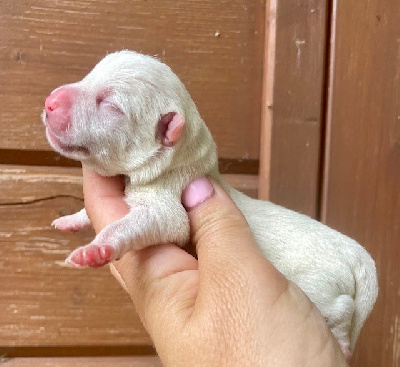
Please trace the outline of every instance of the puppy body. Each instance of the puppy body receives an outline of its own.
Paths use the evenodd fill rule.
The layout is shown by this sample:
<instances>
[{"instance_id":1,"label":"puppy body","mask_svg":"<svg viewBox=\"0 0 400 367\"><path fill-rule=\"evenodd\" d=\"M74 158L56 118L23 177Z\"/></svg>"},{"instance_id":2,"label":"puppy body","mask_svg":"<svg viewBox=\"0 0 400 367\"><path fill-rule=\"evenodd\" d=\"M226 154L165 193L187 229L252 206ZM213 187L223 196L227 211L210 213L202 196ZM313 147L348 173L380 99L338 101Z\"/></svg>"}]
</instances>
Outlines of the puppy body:
<instances>
[{"instance_id":1,"label":"puppy body","mask_svg":"<svg viewBox=\"0 0 400 367\"><path fill-rule=\"evenodd\" d=\"M173 242L183 247L189 240L189 224L187 214L181 203L181 192L191 180L204 175L210 175L220 182L247 219L260 249L276 268L303 290L322 313L346 356L350 357L362 326L370 312L377 297L378 287L374 262L364 248L349 238L310 218L271 203L252 199L233 189L222 180L217 168L217 150L213 139L186 89L169 67L153 58L130 51L124 51L106 56L82 81L59 88L48 97L43 115L47 137L53 148L65 156L78 160L104 176L126 175L125 199L131 209L128 215L103 229L90 244L75 250L66 261L76 267L89 266L96 267L118 258L131 249L139 249L158 243ZM73 215L57 219L53 225L62 230L79 230L91 223L83 210Z\"/></svg>"}]
</instances>

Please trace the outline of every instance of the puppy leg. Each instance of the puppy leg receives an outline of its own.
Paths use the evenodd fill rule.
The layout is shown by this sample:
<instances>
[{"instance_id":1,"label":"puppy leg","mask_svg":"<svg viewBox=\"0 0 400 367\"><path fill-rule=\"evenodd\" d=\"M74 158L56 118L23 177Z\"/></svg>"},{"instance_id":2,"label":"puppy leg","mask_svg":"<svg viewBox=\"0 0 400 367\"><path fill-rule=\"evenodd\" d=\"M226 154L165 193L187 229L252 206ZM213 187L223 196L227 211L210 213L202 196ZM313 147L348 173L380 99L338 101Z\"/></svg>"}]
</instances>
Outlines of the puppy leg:
<instances>
[{"instance_id":1,"label":"puppy leg","mask_svg":"<svg viewBox=\"0 0 400 367\"><path fill-rule=\"evenodd\" d=\"M82 210L74 214L61 217L57 219L52 222L52 226L61 231L66 232L76 232L82 230L86 228L91 227L91 223L89 217L88 217L85 209Z\"/></svg>"},{"instance_id":2,"label":"puppy leg","mask_svg":"<svg viewBox=\"0 0 400 367\"><path fill-rule=\"evenodd\" d=\"M329 311L330 321L328 324L333 334L336 338L343 353L348 363L352 355L352 351L350 349L350 342L351 324L352 320L355 310L355 302L353 298L348 295L343 294L337 297L331 307Z\"/></svg>"},{"instance_id":3,"label":"puppy leg","mask_svg":"<svg viewBox=\"0 0 400 367\"><path fill-rule=\"evenodd\" d=\"M169 205L170 210L166 212L162 210L164 206L158 202L159 206L149 206L148 203L132 208L129 214L117 221L105 227L95 238L90 244L76 249L70 255L66 260L67 264L74 267L80 268L89 266L94 268L103 266L113 260L121 258L125 253L133 249L138 250L148 246L163 243L174 243L180 246L186 244L189 238L189 223L186 211L182 206L180 202L176 202L173 206Z\"/></svg>"}]
</instances>

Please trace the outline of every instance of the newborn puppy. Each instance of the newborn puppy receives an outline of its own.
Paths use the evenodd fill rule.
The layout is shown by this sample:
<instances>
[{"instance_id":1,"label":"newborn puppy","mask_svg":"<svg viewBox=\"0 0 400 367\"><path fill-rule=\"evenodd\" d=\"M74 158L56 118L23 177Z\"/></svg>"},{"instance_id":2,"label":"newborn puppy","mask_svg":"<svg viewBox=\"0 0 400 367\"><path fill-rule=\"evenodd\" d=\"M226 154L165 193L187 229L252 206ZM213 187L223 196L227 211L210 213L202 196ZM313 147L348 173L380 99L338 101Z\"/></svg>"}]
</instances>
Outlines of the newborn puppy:
<instances>
[{"instance_id":1,"label":"newborn puppy","mask_svg":"<svg viewBox=\"0 0 400 367\"><path fill-rule=\"evenodd\" d=\"M122 256L131 249L140 249L154 244L172 242L183 247L189 240L189 225L187 213L181 204L181 193L188 183L199 176L210 175L220 182L247 219L258 245L268 260L291 281L297 284L321 311L347 358L351 355L362 326L370 312L376 299L378 290L375 264L364 248L349 238L310 218L271 203L252 199L233 189L223 182L218 171L216 147L211 135L186 89L169 67L154 58L127 50L107 55L82 81L57 88L46 100L43 115L47 138L52 148L65 156L77 160L104 176L124 175L126 179L125 199L130 208L128 215L103 229L91 243L73 251L65 262L76 267L98 267ZM77 231L91 224L84 208L78 213L56 219L53 224L62 231Z\"/></svg>"}]
</instances>

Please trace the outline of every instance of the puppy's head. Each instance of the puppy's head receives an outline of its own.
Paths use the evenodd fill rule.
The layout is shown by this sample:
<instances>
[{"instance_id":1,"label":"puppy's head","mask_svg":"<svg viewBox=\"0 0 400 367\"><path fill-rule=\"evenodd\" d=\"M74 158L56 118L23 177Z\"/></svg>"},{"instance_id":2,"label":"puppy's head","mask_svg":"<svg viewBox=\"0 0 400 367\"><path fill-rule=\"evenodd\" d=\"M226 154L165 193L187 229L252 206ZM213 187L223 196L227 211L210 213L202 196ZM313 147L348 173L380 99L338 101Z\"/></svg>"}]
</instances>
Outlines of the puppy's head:
<instances>
[{"instance_id":1,"label":"puppy's head","mask_svg":"<svg viewBox=\"0 0 400 367\"><path fill-rule=\"evenodd\" d=\"M64 156L81 161L91 166L104 175L128 174L139 168L163 156L171 157L179 145L181 136L185 129L185 115L194 108L189 95L182 83L169 67L154 58L131 51L121 51L107 56L97 64L93 70L81 81L55 89L46 100L42 118L46 128L46 136L51 146Z\"/></svg>"}]
</instances>

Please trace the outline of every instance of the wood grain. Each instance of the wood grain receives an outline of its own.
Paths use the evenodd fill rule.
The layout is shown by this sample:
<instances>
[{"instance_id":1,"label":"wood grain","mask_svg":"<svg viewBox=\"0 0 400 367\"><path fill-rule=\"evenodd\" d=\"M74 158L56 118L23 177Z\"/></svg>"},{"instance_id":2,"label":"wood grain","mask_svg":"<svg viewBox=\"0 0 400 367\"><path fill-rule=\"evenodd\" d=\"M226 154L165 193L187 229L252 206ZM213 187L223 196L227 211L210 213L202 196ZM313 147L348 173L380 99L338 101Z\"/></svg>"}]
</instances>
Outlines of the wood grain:
<instances>
[{"instance_id":1,"label":"wood grain","mask_svg":"<svg viewBox=\"0 0 400 367\"><path fill-rule=\"evenodd\" d=\"M158 357L87 357L85 358L23 358L11 359L2 363L2 366L7 367L77 367L75 366L84 367L111 367L109 366L118 367L161 367L162 365Z\"/></svg>"},{"instance_id":2,"label":"wood grain","mask_svg":"<svg viewBox=\"0 0 400 367\"><path fill-rule=\"evenodd\" d=\"M130 300L110 274L108 268L78 270L60 267L57 262L63 261L71 250L90 241L94 234L90 231L74 234L63 234L52 228L50 224L54 218L75 212L83 207L81 170L76 168L1 166L0 173L0 271L0 354L12 351L12 355L16 354L15 347L66 346L92 347L97 346L148 346L152 343L143 328ZM226 175L225 179L239 189L256 196L258 180L257 176Z\"/></svg>"},{"instance_id":3,"label":"wood grain","mask_svg":"<svg viewBox=\"0 0 400 367\"><path fill-rule=\"evenodd\" d=\"M269 76L273 72L272 86L264 90L264 119L269 120L263 134L270 129L272 146L268 148L261 147L267 151L262 154L270 155L270 188L269 197L271 201L313 217L318 217L321 137L323 106L327 25L327 2L320 0L304 1L293 0L277 2L275 42L269 41L269 47L275 47L275 52L271 56L275 60L269 60L265 71ZM272 83L269 79L264 77L264 83ZM260 178L265 177L262 167ZM268 158L262 164L268 164ZM269 195L264 192L264 198Z\"/></svg>"},{"instance_id":4,"label":"wood grain","mask_svg":"<svg viewBox=\"0 0 400 367\"><path fill-rule=\"evenodd\" d=\"M107 0L101 2L93 0L74 1L32 0L5 0L0 2L0 62L2 66L0 73L0 149L49 150L39 116L42 110L45 98L56 86L79 80L107 53L126 48L152 55L157 55L174 69L186 85L215 138L222 158L257 159L259 155L259 132L263 43L264 19L264 0L205 1ZM29 155L25 155L25 159L29 162Z\"/></svg>"},{"instance_id":5,"label":"wood grain","mask_svg":"<svg viewBox=\"0 0 400 367\"><path fill-rule=\"evenodd\" d=\"M129 298L111 276L108 269L74 271L57 265L57 261L62 262L69 252L78 246L89 242L93 236L92 232L81 233L74 235L67 235L59 233L50 226L51 220L61 213L71 213L82 208L82 202L61 197L15 206L0 206L0 213L2 220L0 233L2 246L0 301L0 343L1 347L53 345L121 345L126 344L147 345L151 342L144 330Z\"/></svg>"},{"instance_id":6,"label":"wood grain","mask_svg":"<svg viewBox=\"0 0 400 367\"><path fill-rule=\"evenodd\" d=\"M259 177L255 175L250 175L226 174L222 176L226 182L233 187L251 197L256 198L258 195Z\"/></svg>"},{"instance_id":7,"label":"wood grain","mask_svg":"<svg viewBox=\"0 0 400 367\"><path fill-rule=\"evenodd\" d=\"M398 3L387 0L373 0L366 2L334 1L335 19L332 69L330 75L330 92L325 178L324 182L323 219L326 223L355 238L369 250L377 263L380 293L375 309L363 329L357 346L352 366L373 367L377 366L398 367L400 362L400 229L399 225L400 211L400 25L400 8Z\"/></svg>"},{"instance_id":8,"label":"wood grain","mask_svg":"<svg viewBox=\"0 0 400 367\"><path fill-rule=\"evenodd\" d=\"M264 200L270 200L271 170L271 153L272 137L273 113L274 88L276 56L276 34L277 0L268 0L266 5L265 26L265 30L263 74L262 104L261 119L260 156L259 179L260 177L259 190L259 199Z\"/></svg>"}]
</instances>

